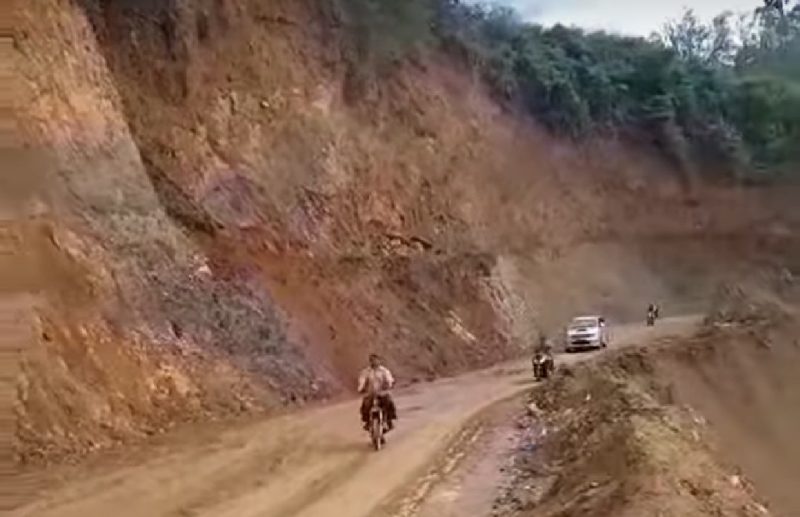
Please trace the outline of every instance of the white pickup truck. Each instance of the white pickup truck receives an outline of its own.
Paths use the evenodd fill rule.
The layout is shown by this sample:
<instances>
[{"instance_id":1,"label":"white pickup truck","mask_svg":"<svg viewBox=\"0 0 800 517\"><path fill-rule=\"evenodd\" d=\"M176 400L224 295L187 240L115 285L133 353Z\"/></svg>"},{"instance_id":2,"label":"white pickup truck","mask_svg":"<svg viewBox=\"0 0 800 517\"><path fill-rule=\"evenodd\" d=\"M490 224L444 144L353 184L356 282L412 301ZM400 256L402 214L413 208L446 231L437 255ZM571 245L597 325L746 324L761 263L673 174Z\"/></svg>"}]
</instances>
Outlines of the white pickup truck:
<instances>
[{"instance_id":1,"label":"white pickup truck","mask_svg":"<svg viewBox=\"0 0 800 517\"><path fill-rule=\"evenodd\" d=\"M573 319L567 328L566 343L566 351L570 352L589 349L606 348L610 342L608 327L605 318L601 316L581 316Z\"/></svg>"}]
</instances>

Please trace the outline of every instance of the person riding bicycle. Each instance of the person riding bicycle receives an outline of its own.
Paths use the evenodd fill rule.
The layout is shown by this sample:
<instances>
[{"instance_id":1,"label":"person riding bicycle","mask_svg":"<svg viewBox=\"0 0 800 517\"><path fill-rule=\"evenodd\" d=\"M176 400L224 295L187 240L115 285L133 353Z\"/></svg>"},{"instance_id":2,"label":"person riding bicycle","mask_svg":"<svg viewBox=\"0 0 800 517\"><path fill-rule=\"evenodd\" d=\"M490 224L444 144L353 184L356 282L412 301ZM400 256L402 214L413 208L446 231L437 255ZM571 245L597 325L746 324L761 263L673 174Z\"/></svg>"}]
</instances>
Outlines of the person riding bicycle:
<instances>
[{"instance_id":1,"label":"person riding bicycle","mask_svg":"<svg viewBox=\"0 0 800 517\"><path fill-rule=\"evenodd\" d=\"M389 392L394 386L394 378L389 369L382 365L380 357L375 354L369 354L369 366L361 372L358 382L358 392L364 394L360 410L361 417L365 430L369 430L369 413L374 397L378 397L378 402L385 413L388 430L394 429L394 421L397 417L396 407Z\"/></svg>"}]
</instances>

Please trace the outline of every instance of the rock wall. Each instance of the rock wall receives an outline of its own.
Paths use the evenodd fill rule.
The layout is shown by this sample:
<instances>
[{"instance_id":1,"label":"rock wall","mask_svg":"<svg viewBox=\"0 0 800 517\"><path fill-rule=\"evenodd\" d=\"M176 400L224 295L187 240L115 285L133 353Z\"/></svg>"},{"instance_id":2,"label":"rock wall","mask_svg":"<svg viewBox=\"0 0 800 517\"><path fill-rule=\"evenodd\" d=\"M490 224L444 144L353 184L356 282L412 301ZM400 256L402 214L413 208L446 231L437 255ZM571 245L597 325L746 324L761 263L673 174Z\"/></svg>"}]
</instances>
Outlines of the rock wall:
<instances>
[{"instance_id":1,"label":"rock wall","mask_svg":"<svg viewBox=\"0 0 800 517\"><path fill-rule=\"evenodd\" d=\"M318 2L203 0L31 0L20 7L16 55L26 94L17 107L28 150L39 156L48 186L24 220L11 223L20 257L31 252L55 278L43 285L18 289L35 295L35 341L24 352L19 405L18 456L26 461L80 454L166 429L178 422L281 407L347 393L369 350L384 354L403 382L414 382L487 365L523 352L537 331L555 329L573 310L604 310L619 318L635 316L648 298L699 297L712 286L717 264L744 264L755 251L737 239L777 216L777 205L763 203L767 194L708 185L687 194L671 169L647 150L609 141L576 144L552 139L534 124L495 104L469 72L439 53L397 65L364 99L346 102L340 28ZM668 239L678 243L712 239L671 275L661 265L677 248L660 245ZM687 288L685 278L700 279Z\"/></svg>"}]
</instances>

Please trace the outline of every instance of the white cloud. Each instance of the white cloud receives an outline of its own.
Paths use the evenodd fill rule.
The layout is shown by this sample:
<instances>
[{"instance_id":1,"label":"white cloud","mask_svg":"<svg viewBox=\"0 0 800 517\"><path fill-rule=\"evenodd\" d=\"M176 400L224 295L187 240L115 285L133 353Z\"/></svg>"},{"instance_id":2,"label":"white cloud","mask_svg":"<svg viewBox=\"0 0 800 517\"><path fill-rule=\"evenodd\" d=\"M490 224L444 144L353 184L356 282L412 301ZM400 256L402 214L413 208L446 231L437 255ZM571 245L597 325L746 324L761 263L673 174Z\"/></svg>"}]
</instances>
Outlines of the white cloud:
<instances>
[{"instance_id":1,"label":"white cloud","mask_svg":"<svg viewBox=\"0 0 800 517\"><path fill-rule=\"evenodd\" d=\"M599 29L630 34L647 35L660 29L666 21L680 16L685 8L691 8L703 19L710 19L724 11L729 10L736 12L753 10L763 3L759 0L707 0L703 1L691 0L566 0L502 0L499 2L514 6L526 20L533 21L547 25L558 23L569 25L575 25L588 29Z\"/></svg>"}]
</instances>

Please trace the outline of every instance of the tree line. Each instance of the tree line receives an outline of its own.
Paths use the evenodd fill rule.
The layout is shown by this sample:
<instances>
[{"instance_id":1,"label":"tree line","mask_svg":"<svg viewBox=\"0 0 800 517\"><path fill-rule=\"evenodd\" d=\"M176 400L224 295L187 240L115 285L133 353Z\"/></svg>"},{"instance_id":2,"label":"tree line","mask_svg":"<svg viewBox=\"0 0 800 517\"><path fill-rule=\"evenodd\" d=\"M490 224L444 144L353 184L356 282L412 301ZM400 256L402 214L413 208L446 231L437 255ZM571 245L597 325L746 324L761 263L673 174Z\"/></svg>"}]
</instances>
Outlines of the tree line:
<instances>
[{"instance_id":1,"label":"tree line","mask_svg":"<svg viewBox=\"0 0 800 517\"><path fill-rule=\"evenodd\" d=\"M767 0L750 14L722 13L707 24L688 9L680 19L668 21L660 32L646 38L588 31L558 25L548 28L523 21L513 9L456 0L326 0L333 2L351 38L350 55L353 66L376 73L415 52L437 47L453 55L477 71L496 96L505 103L521 107L554 132L577 139L599 134L643 135L683 167L704 169L703 162L722 164L746 181L758 181L792 176L800 160L800 0Z\"/></svg>"}]
</instances>

